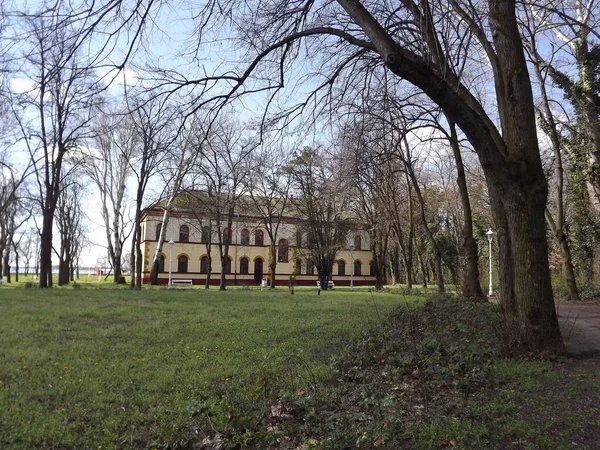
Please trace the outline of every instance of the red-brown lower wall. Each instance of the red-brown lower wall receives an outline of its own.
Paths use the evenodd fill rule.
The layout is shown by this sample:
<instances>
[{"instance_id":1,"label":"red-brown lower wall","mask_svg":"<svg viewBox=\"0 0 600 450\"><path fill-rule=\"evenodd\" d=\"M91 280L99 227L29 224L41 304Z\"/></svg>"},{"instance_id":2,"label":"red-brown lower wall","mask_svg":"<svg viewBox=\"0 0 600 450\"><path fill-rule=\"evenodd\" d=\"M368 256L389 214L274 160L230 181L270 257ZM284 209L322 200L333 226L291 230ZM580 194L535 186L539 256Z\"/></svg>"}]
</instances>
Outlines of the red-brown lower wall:
<instances>
[{"instance_id":1,"label":"red-brown lower wall","mask_svg":"<svg viewBox=\"0 0 600 450\"><path fill-rule=\"evenodd\" d=\"M367 277L361 276L360 278L356 277L353 281L354 286L375 286L375 277ZM226 281L228 285L251 286L258 286L260 283L254 283L253 280L236 280L232 277L228 277ZM316 279L300 279L296 278L294 285L297 286L316 286ZM173 277L173 279L186 279L191 280L193 285L204 285L206 281L206 278L195 278ZM276 286L289 286L289 278L283 276L276 278ZM350 279L336 280L334 276L333 281L336 286L350 286ZM211 276L210 285L214 285L218 286L220 283L219 275L215 276ZM158 285L168 285L168 277L158 277ZM148 284L149 280L149 277L143 277L143 284Z\"/></svg>"}]
</instances>

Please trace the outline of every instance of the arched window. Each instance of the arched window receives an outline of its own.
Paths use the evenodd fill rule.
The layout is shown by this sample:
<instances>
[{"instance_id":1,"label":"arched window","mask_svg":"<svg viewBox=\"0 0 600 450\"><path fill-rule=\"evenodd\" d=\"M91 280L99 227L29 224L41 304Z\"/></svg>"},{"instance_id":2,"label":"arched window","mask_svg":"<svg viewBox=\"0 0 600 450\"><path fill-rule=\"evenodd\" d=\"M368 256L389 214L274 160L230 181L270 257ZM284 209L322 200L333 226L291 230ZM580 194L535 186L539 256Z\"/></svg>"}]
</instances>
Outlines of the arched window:
<instances>
[{"instance_id":1,"label":"arched window","mask_svg":"<svg viewBox=\"0 0 600 450\"><path fill-rule=\"evenodd\" d=\"M240 274L243 275L247 275L249 272L249 262L248 258L244 257L243 256L240 260Z\"/></svg>"},{"instance_id":2,"label":"arched window","mask_svg":"<svg viewBox=\"0 0 600 450\"><path fill-rule=\"evenodd\" d=\"M374 276L377 275L377 267L374 261L370 261L369 265L370 275Z\"/></svg>"},{"instance_id":3,"label":"arched window","mask_svg":"<svg viewBox=\"0 0 600 450\"><path fill-rule=\"evenodd\" d=\"M231 265L232 261L230 257L227 257L224 262L223 271L226 274L230 274L231 272Z\"/></svg>"},{"instance_id":4,"label":"arched window","mask_svg":"<svg viewBox=\"0 0 600 450\"><path fill-rule=\"evenodd\" d=\"M361 275L362 271L362 265L361 261L357 260L355 261L354 262L354 275L357 276Z\"/></svg>"},{"instance_id":5,"label":"arched window","mask_svg":"<svg viewBox=\"0 0 600 450\"><path fill-rule=\"evenodd\" d=\"M295 273L296 275L300 275L301 274L302 262L300 259L296 259L295 265Z\"/></svg>"},{"instance_id":6,"label":"arched window","mask_svg":"<svg viewBox=\"0 0 600 450\"><path fill-rule=\"evenodd\" d=\"M181 273L187 273L188 269L188 257L184 255L180 255L178 258L178 272Z\"/></svg>"},{"instance_id":7,"label":"arched window","mask_svg":"<svg viewBox=\"0 0 600 450\"><path fill-rule=\"evenodd\" d=\"M345 275L345 261L341 260L339 260L338 263L338 275L343 276Z\"/></svg>"},{"instance_id":8,"label":"arched window","mask_svg":"<svg viewBox=\"0 0 600 450\"><path fill-rule=\"evenodd\" d=\"M230 229L226 227L223 230L223 244L231 244L232 240L232 233Z\"/></svg>"},{"instance_id":9,"label":"arched window","mask_svg":"<svg viewBox=\"0 0 600 450\"><path fill-rule=\"evenodd\" d=\"M208 272L208 257L206 256L202 256L200 262L200 273L203 274L207 274Z\"/></svg>"},{"instance_id":10,"label":"arched window","mask_svg":"<svg viewBox=\"0 0 600 450\"><path fill-rule=\"evenodd\" d=\"M356 235L354 239L354 249L357 250L361 250L362 248L362 240L360 235Z\"/></svg>"},{"instance_id":11,"label":"arched window","mask_svg":"<svg viewBox=\"0 0 600 450\"><path fill-rule=\"evenodd\" d=\"M162 223L160 223L156 225L155 232L155 240L158 241L159 241L162 229Z\"/></svg>"},{"instance_id":12,"label":"arched window","mask_svg":"<svg viewBox=\"0 0 600 450\"><path fill-rule=\"evenodd\" d=\"M203 226L202 229L202 234L201 238L203 243L209 243L211 239L211 231L209 226Z\"/></svg>"},{"instance_id":13,"label":"arched window","mask_svg":"<svg viewBox=\"0 0 600 450\"><path fill-rule=\"evenodd\" d=\"M182 242L189 242L189 227L186 225L182 225L179 229L179 241Z\"/></svg>"},{"instance_id":14,"label":"arched window","mask_svg":"<svg viewBox=\"0 0 600 450\"><path fill-rule=\"evenodd\" d=\"M161 255L159 261L158 272L163 273L165 272L165 256L163 255Z\"/></svg>"},{"instance_id":15,"label":"arched window","mask_svg":"<svg viewBox=\"0 0 600 450\"><path fill-rule=\"evenodd\" d=\"M258 229L255 232L255 245L259 246L263 246L264 244L264 234L262 230Z\"/></svg>"},{"instance_id":16,"label":"arched window","mask_svg":"<svg viewBox=\"0 0 600 450\"><path fill-rule=\"evenodd\" d=\"M241 230L241 245L249 245L250 243L250 234L248 230L248 229L245 228Z\"/></svg>"},{"instance_id":17,"label":"arched window","mask_svg":"<svg viewBox=\"0 0 600 450\"><path fill-rule=\"evenodd\" d=\"M296 247L298 248L302 248L302 232L300 231L296 231Z\"/></svg>"},{"instance_id":18,"label":"arched window","mask_svg":"<svg viewBox=\"0 0 600 450\"><path fill-rule=\"evenodd\" d=\"M314 275L314 264L312 260L307 260L306 267L306 274L309 275Z\"/></svg>"},{"instance_id":19,"label":"arched window","mask_svg":"<svg viewBox=\"0 0 600 450\"><path fill-rule=\"evenodd\" d=\"M289 248L288 241L285 239L280 239L278 246L278 262L285 263L289 262L288 252L289 254Z\"/></svg>"}]
</instances>

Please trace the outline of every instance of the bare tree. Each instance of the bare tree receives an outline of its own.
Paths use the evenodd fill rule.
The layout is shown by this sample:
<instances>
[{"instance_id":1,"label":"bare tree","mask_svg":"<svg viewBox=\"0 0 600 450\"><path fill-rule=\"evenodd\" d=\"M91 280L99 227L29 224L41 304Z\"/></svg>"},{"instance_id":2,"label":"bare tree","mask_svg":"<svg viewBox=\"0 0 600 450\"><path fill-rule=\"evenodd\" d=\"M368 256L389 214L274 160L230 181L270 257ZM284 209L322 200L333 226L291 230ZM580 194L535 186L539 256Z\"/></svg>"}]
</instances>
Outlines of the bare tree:
<instances>
[{"instance_id":1,"label":"bare tree","mask_svg":"<svg viewBox=\"0 0 600 450\"><path fill-rule=\"evenodd\" d=\"M236 210L243 195L250 169L250 156L258 144L251 138L244 137L244 128L238 123L224 118L217 122L205 133L198 135L198 156L192 168L195 184L203 187L206 193L204 207L208 213L209 225L209 234L215 236L221 264L221 269L219 289L226 290L226 274L231 268L229 248L233 238L232 228Z\"/></svg>"},{"instance_id":2,"label":"bare tree","mask_svg":"<svg viewBox=\"0 0 600 450\"><path fill-rule=\"evenodd\" d=\"M250 171L245 189L249 196L241 198L243 204L247 210L257 211L269 238L269 273L270 287L275 288L276 284L277 250L279 232L290 198L291 179L289 172L285 171L286 162L283 152L266 149L263 145L262 151L253 158L252 167Z\"/></svg>"},{"instance_id":3,"label":"bare tree","mask_svg":"<svg viewBox=\"0 0 600 450\"><path fill-rule=\"evenodd\" d=\"M54 217L64 175L63 167L66 154L78 146L87 135L93 104L100 100L96 95L99 87L94 80L88 63L73 48L80 36L62 18L61 11L57 8L52 14L41 17L35 15L23 17L27 40L24 49L22 74L30 80L32 88L20 96L20 103L24 110L19 119L19 126L28 148L38 187L37 200L42 216L40 251L40 273L39 286L43 288L52 286L52 244ZM35 115L35 122L29 124L28 115Z\"/></svg>"},{"instance_id":4,"label":"bare tree","mask_svg":"<svg viewBox=\"0 0 600 450\"><path fill-rule=\"evenodd\" d=\"M100 210L104 225L106 235L108 256L113 268L114 283L122 283L123 247L128 234L127 229L126 206L126 188L128 179L131 173L131 161L139 148L139 136L132 121L132 117L113 106L100 110L93 127L93 137L88 148L81 150L81 163L85 172L92 180L99 192Z\"/></svg>"},{"instance_id":5,"label":"bare tree","mask_svg":"<svg viewBox=\"0 0 600 450\"><path fill-rule=\"evenodd\" d=\"M143 258L141 247L141 234L142 210L148 185L150 181L169 154L167 150L169 143L173 141L173 131L171 125L174 113L168 104L150 100L143 102L128 102L129 115L131 116L130 123L135 129L139 146L129 162L131 171L135 180L135 205L132 236L131 241L131 259L130 263L132 270L131 286L141 288L142 282Z\"/></svg>"},{"instance_id":6,"label":"bare tree","mask_svg":"<svg viewBox=\"0 0 600 450\"><path fill-rule=\"evenodd\" d=\"M162 173L167 192L166 199L158 204L163 210L163 214L160 224L160 231L150 271L150 284L157 284L163 244L166 240L166 234L171 212L176 206L175 202L183 187L184 179L196 160L198 148L196 148L194 123L192 123L188 130L179 133L171 143L172 144L168 150L171 157L169 162L174 161L174 165L169 164Z\"/></svg>"},{"instance_id":7,"label":"bare tree","mask_svg":"<svg viewBox=\"0 0 600 450\"><path fill-rule=\"evenodd\" d=\"M592 204L596 210L600 212L600 95L600 80L597 75L600 68L600 59L598 55L600 43L600 14L598 2L594 0L576 0L572 2L525 2L526 10L523 19L525 32L524 40L536 69L543 77L540 83L540 89L551 82L560 89L574 110L579 122L573 124L584 143L579 150L588 161L588 187ZM540 92L542 99L542 107L549 97L548 92ZM543 110L545 119L549 118L547 112ZM564 244L559 238L559 245L563 248ZM566 255L562 249L563 259ZM561 222L559 218L554 222Z\"/></svg>"},{"instance_id":8,"label":"bare tree","mask_svg":"<svg viewBox=\"0 0 600 450\"><path fill-rule=\"evenodd\" d=\"M69 178L63 180L62 185L57 204L56 213L57 230L60 236L60 248L56 251L58 258L58 285L65 285L72 281L75 264L81 244L83 214L81 209L83 193L83 188L79 181L79 175L75 172L70 172Z\"/></svg>"},{"instance_id":9,"label":"bare tree","mask_svg":"<svg viewBox=\"0 0 600 450\"><path fill-rule=\"evenodd\" d=\"M347 246L347 240L348 232L356 226L349 214L350 199L349 180L342 176L341 170L336 172L334 168L338 162L333 155L326 155L325 152L310 148L304 148L290 163L287 169L291 176L293 197L291 204L300 217L299 228L307 234L307 257L313 261L318 273L321 289L326 290L330 279L337 252Z\"/></svg>"},{"instance_id":10,"label":"bare tree","mask_svg":"<svg viewBox=\"0 0 600 450\"><path fill-rule=\"evenodd\" d=\"M563 79L559 71L555 69L548 69L549 65L542 59L538 49L538 33L544 31L545 25L537 24L535 9L529 8L527 16L527 23L523 24L527 34L524 38L532 64L534 74L538 84L539 97L538 108L538 119L541 128L549 138L554 158L549 173L553 187L553 194L546 211L546 221L558 244L562 260L568 292L568 298L572 301L579 301L579 295L567 232L566 215L565 182L565 166L563 162L565 150L563 144L566 139L560 130L561 126L551 106L552 101L547 88L547 75L552 73L551 78ZM594 171L594 166L600 164L600 139L597 140L598 156L589 159L592 169L592 178L587 180L590 193L594 193L596 198L592 203L596 209L600 208L600 176L593 175ZM598 133L600 133L600 120L597 112L595 116L585 105L589 99L589 92L581 97L577 96L577 107L586 111L588 133L593 132L594 127L598 127ZM580 62L579 69L585 74L583 67L586 63ZM583 87L585 91L589 86Z\"/></svg>"}]
</instances>

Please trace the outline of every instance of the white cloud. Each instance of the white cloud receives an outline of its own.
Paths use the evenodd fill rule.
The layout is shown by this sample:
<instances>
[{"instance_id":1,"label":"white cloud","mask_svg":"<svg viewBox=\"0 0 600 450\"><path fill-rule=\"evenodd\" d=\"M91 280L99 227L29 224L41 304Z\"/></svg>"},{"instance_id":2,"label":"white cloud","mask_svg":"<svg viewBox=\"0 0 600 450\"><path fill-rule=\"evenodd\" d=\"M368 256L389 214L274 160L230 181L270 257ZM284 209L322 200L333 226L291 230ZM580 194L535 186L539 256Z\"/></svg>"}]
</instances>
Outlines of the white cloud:
<instances>
[{"instance_id":1,"label":"white cloud","mask_svg":"<svg viewBox=\"0 0 600 450\"><path fill-rule=\"evenodd\" d=\"M126 69L118 70L115 68L110 69L106 69L98 70L97 73L98 77L108 84L112 85L116 84L120 86L144 86L145 84L143 79L139 76L138 72L131 69Z\"/></svg>"}]
</instances>

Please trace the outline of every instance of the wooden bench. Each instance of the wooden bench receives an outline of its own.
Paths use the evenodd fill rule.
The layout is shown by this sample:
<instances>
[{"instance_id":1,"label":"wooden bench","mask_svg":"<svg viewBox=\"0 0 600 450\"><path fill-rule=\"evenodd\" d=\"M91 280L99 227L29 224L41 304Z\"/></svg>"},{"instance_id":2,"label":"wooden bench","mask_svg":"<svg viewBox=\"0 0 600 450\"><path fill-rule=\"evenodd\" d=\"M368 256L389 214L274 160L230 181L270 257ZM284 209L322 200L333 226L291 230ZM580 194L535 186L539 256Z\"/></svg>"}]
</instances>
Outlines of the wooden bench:
<instances>
[{"instance_id":1,"label":"wooden bench","mask_svg":"<svg viewBox=\"0 0 600 450\"><path fill-rule=\"evenodd\" d=\"M183 284L192 286L193 285L193 281L190 279L172 279L171 282L171 286L180 285L178 284L185 285Z\"/></svg>"},{"instance_id":2,"label":"wooden bench","mask_svg":"<svg viewBox=\"0 0 600 450\"><path fill-rule=\"evenodd\" d=\"M329 282L328 280L328 289L334 289L335 287L335 286L334 282L330 280ZM317 287L320 289L321 287L320 280L317 280L316 283Z\"/></svg>"}]
</instances>

